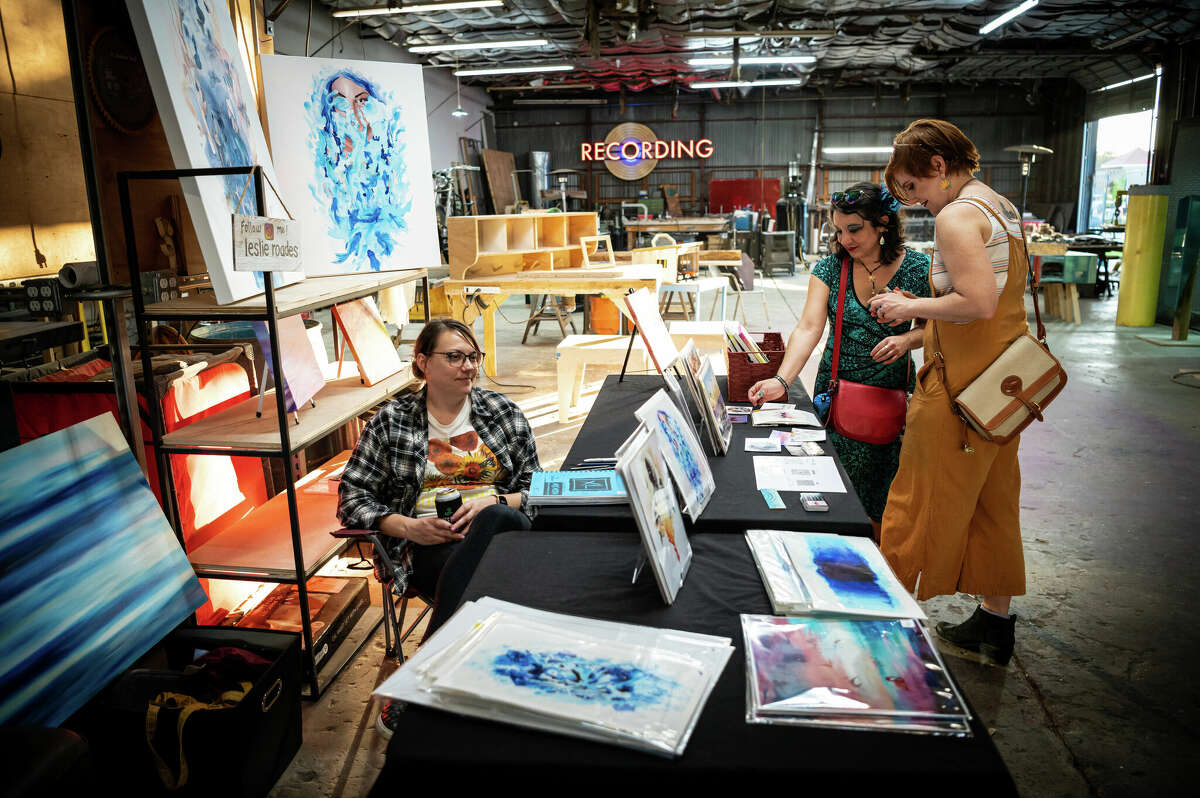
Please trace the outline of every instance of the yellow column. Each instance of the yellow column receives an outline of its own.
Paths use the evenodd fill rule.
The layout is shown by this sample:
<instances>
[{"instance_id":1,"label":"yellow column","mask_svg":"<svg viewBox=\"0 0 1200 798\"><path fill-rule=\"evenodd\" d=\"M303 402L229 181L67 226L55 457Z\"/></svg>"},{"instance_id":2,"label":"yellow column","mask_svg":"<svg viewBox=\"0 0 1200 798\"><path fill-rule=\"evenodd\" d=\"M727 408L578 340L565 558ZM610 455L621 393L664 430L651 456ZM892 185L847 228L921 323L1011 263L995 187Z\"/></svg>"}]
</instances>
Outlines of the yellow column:
<instances>
[{"instance_id":1,"label":"yellow column","mask_svg":"<svg viewBox=\"0 0 1200 798\"><path fill-rule=\"evenodd\" d=\"M1122 258L1116 324L1123 326L1154 326L1168 213L1168 201L1167 188L1160 186L1137 186L1130 190L1126 229L1126 237Z\"/></svg>"}]
</instances>

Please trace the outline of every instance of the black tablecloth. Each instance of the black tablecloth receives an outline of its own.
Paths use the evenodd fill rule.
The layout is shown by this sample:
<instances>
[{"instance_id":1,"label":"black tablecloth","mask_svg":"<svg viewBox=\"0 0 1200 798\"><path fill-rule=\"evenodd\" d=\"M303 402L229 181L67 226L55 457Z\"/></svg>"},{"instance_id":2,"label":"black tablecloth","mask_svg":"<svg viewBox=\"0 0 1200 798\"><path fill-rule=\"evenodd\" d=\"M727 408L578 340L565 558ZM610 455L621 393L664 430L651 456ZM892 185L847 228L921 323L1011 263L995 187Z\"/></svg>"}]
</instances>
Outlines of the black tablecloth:
<instances>
[{"instance_id":1,"label":"black tablecloth","mask_svg":"<svg viewBox=\"0 0 1200 798\"><path fill-rule=\"evenodd\" d=\"M757 488L751 452L746 452L744 442L747 437L768 437L772 428L735 423L728 455L708 458L716 485L715 493L696 522L688 526L689 531L736 532L757 528L827 532L871 537L870 521L829 441L820 443L826 454L834 456L847 493L824 493L830 511L812 514L802 509L799 492L780 492L787 509L771 511ZM657 375L629 375L620 383L616 375L608 376L562 467L565 471L586 458L611 457L638 425L634 411L665 385ZM637 531L629 504L539 507L534 529L566 531L594 531L600 529ZM796 404L798 409L813 411L810 401L797 379L792 384L788 401ZM727 392L726 377L717 377L723 392Z\"/></svg>"},{"instance_id":2,"label":"black tablecloth","mask_svg":"<svg viewBox=\"0 0 1200 798\"><path fill-rule=\"evenodd\" d=\"M736 647L703 711L684 755L673 760L613 746L464 717L417 706L408 706L389 745L386 764L372 794L392 797L411 785L410 774L436 775L447 783L484 778L507 787L556 778L567 784L622 786L636 793L649 781L664 781L674 785L736 786L755 790L765 784L788 785L798 795L813 787L838 787L838 795L863 795L868 788L919 792L1016 795L1014 784L984 728L975 721L971 740L890 732L830 730L745 723L745 668L739 613L770 613L770 606L748 548L740 536L706 534L693 536L694 562L674 605L665 607L649 572L633 586L629 580L641 546L635 539L604 533L528 533L506 533L493 540L464 598L490 596L544 610L729 637Z\"/></svg>"}]
</instances>

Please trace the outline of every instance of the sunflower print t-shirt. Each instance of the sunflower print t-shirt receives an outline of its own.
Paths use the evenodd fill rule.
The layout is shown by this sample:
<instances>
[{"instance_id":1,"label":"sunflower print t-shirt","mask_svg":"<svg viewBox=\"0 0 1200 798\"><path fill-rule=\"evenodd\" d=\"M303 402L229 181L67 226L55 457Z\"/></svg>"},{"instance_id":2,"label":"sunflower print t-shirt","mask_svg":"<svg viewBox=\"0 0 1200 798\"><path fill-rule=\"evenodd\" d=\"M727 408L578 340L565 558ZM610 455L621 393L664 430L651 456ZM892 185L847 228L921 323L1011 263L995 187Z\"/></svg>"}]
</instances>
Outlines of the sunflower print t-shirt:
<instances>
[{"instance_id":1,"label":"sunflower print t-shirt","mask_svg":"<svg viewBox=\"0 0 1200 798\"><path fill-rule=\"evenodd\" d=\"M459 415L449 425L443 425L428 413L428 450L423 485L415 510L416 517L434 516L436 491L443 487L452 486L458 489L464 501L499 494L493 484L505 478L505 473L491 450L481 439L470 423L470 403L469 398Z\"/></svg>"}]
</instances>

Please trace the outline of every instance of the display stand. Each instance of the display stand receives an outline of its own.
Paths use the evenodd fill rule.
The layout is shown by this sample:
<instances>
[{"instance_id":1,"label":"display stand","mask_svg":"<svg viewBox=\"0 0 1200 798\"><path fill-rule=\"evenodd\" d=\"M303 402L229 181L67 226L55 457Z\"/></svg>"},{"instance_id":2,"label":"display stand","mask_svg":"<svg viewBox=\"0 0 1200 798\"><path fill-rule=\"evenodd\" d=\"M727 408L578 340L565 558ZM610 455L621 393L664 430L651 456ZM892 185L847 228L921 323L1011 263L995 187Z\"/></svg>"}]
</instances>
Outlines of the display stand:
<instances>
[{"instance_id":1,"label":"display stand","mask_svg":"<svg viewBox=\"0 0 1200 798\"><path fill-rule=\"evenodd\" d=\"M426 297L430 286L424 268L401 271L312 278L275 290L271 272L264 272L264 294L221 306L211 294L196 294L147 306L140 291L132 294L139 341L149 341L150 322L172 320L245 320L266 322L270 344L268 355L278 377L273 403L256 415L257 400L252 397L169 434L164 434L163 411L150 379L145 386L164 506L182 545L180 515L168 456L213 454L272 458L282 460L290 542L290 562L253 562L263 547L254 546L282 526L280 501L271 500L201 547L208 549L219 539L225 561L200 563L189 553L198 577L214 579L251 579L297 585L307 698L315 700L367 642L382 619L382 611L374 607L364 614L343 644L318 667L327 652L316 652L306 582L345 545L324 545L329 538L324 526L336 522L326 507L317 519L298 492L294 460L308 445L403 389L412 381L407 369L376 385L362 386L357 376L325 383L321 402L290 425L286 411L277 321L281 318L370 295L391 286L422 280ZM264 181L261 167L241 167L118 172L117 181L131 283L140 285L140 271L130 199L130 181L251 175L255 185L258 215L264 215ZM160 347L142 345L143 374L151 374L151 354ZM426 302L425 321L430 320Z\"/></svg>"}]
</instances>

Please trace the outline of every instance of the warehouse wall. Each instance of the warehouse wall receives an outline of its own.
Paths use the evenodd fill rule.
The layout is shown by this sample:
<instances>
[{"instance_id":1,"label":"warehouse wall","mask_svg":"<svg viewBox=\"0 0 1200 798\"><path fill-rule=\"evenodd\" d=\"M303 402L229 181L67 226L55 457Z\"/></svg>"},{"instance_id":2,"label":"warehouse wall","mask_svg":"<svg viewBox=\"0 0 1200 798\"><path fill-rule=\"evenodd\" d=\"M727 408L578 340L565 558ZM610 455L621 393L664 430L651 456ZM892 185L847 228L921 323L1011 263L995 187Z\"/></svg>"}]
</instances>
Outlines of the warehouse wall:
<instances>
[{"instance_id":1,"label":"warehouse wall","mask_svg":"<svg viewBox=\"0 0 1200 798\"><path fill-rule=\"evenodd\" d=\"M464 86L462 90L462 108L469 112L466 118L454 118L449 114L455 107L455 80L449 69L425 68L423 75L432 164L433 170L442 169L462 160L459 137L480 138L480 122L483 112L491 102L486 92L473 87ZM360 26L354 25L320 52L317 57L405 63L420 63L404 49L371 34L364 38L359 37ZM308 23L308 3L292 3L276 22L274 33L274 49L277 54L299 56L305 55L305 40ZM330 18L329 9L321 4L313 4L312 27L309 36L309 52L315 50L342 28L345 21Z\"/></svg>"},{"instance_id":2,"label":"warehouse wall","mask_svg":"<svg viewBox=\"0 0 1200 798\"><path fill-rule=\"evenodd\" d=\"M788 161L797 160L807 169L818 112L827 146L889 145L893 136L913 119L931 116L955 121L974 140L984 161L981 177L1007 196L1019 201L1022 180L1015 154L1003 151L1006 146L1035 142L1055 149L1054 156L1036 164L1030 185L1030 204L1036 212L1054 203L1068 209L1061 217L1073 220L1079 180L1084 94L1067 80L1041 83L1037 88L983 87L945 90L914 86L906 100L893 89L876 96L865 90L843 91L821 98L812 93L765 97L761 89L736 102L721 105L688 95L674 107L671 99L631 96L623 113L616 99L605 106L527 106L496 111L498 147L519 155L534 149L551 151L551 168L589 168L598 200L632 197L640 187L612 177L602 165L580 162L579 142L602 140L612 126L624 120L648 124L660 139L711 137L715 154L706 160L663 161L644 183L653 195L660 184L674 183L683 197L695 197L696 210L703 210L708 178L765 176L785 178ZM873 160L823 161L816 188L821 197L859 180L881 179L885 158L872 155Z\"/></svg>"}]
</instances>

